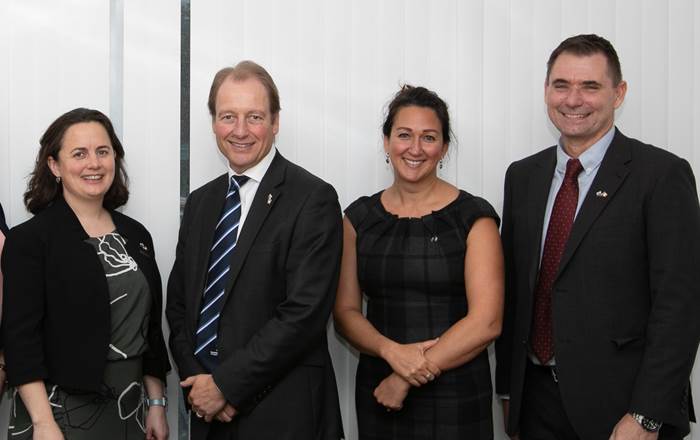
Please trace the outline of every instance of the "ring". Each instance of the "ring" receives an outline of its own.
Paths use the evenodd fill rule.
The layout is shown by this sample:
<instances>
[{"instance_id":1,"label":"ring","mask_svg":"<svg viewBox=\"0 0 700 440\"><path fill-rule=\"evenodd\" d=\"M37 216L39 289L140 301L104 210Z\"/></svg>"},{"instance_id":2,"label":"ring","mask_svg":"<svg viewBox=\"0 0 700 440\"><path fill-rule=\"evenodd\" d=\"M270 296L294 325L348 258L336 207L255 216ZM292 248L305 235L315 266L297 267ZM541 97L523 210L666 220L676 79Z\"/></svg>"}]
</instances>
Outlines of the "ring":
<instances>
[{"instance_id":1,"label":"ring","mask_svg":"<svg viewBox=\"0 0 700 440\"><path fill-rule=\"evenodd\" d=\"M434 379L434 375L432 373L428 373L426 376L426 378L428 381L432 381Z\"/></svg>"},{"instance_id":2,"label":"ring","mask_svg":"<svg viewBox=\"0 0 700 440\"><path fill-rule=\"evenodd\" d=\"M202 418L203 417L202 414L201 414L197 412L195 412L195 413L198 418Z\"/></svg>"},{"instance_id":3,"label":"ring","mask_svg":"<svg viewBox=\"0 0 700 440\"><path fill-rule=\"evenodd\" d=\"M391 408L388 408L387 406L386 411L387 412L391 412Z\"/></svg>"}]
</instances>

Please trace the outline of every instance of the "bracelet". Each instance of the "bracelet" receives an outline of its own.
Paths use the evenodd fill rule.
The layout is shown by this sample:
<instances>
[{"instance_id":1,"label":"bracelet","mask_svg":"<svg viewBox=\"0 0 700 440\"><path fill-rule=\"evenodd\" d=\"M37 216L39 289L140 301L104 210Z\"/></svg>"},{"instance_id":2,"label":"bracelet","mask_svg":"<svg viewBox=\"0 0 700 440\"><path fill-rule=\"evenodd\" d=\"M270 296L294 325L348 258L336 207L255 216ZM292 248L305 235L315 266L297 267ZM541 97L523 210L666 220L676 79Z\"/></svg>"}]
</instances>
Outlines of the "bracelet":
<instances>
[{"instance_id":1,"label":"bracelet","mask_svg":"<svg viewBox=\"0 0 700 440\"><path fill-rule=\"evenodd\" d=\"M149 408L153 406L167 407L167 399L164 395L162 398L156 399L150 399L147 397L144 398L144 402L147 408L148 407Z\"/></svg>"}]
</instances>

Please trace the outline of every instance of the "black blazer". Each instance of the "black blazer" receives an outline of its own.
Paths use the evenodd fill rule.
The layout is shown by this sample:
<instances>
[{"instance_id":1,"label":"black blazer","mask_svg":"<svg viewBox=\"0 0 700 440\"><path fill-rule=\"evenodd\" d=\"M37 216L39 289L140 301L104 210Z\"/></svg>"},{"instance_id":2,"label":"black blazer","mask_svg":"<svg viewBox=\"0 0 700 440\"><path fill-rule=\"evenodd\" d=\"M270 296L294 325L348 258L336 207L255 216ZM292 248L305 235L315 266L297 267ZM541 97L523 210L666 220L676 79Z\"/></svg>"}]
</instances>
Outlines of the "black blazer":
<instances>
[{"instance_id":1,"label":"black blazer","mask_svg":"<svg viewBox=\"0 0 700 440\"><path fill-rule=\"evenodd\" d=\"M93 247L84 241L88 238L78 219L62 197L28 221L13 228L8 235L2 257L2 267L4 276L3 329L7 370L9 383L14 386L45 378L62 387L84 390L98 391L102 382L110 338L110 316L108 287L103 267ZM161 327L162 299L161 281L155 259L152 241L149 233L140 223L116 211L110 211L116 230L127 240L126 249L146 276L152 297L148 342L149 347L143 356L143 373L165 380L169 364Z\"/></svg>"},{"instance_id":2,"label":"black blazer","mask_svg":"<svg viewBox=\"0 0 700 440\"><path fill-rule=\"evenodd\" d=\"M575 220L553 288L552 307L555 352L561 396L567 413L578 435L584 439L608 438L615 424L628 412L637 412L665 423L659 436L677 438L689 432L689 419L693 417L689 396L689 379L700 337L700 212L693 173L687 162L668 152L626 137L617 131ZM511 395L509 433L515 433L519 424L535 283L537 279L545 206L556 162L556 146L511 164L506 175L502 233L506 268L506 305L503 334L497 342L497 393Z\"/></svg>"},{"instance_id":3,"label":"black blazer","mask_svg":"<svg viewBox=\"0 0 700 440\"><path fill-rule=\"evenodd\" d=\"M342 244L341 214L335 190L330 185L276 154L259 186L231 257L232 272L219 323L219 366L213 373L214 379L229 403L243 412L225 427L236 439L339 439L342 434L337 388L327 345L326 328L336 293ZM180 230L174 266L169 279L166 313L170 326L170 347L181 378L206 372L194 355L194 338L214 231L223 205L228 185L228 175L222 175L193 192L187 200ZM193 439L204 439L211 425L191 416L191 434Z\"/></svg>"}]
</instances>

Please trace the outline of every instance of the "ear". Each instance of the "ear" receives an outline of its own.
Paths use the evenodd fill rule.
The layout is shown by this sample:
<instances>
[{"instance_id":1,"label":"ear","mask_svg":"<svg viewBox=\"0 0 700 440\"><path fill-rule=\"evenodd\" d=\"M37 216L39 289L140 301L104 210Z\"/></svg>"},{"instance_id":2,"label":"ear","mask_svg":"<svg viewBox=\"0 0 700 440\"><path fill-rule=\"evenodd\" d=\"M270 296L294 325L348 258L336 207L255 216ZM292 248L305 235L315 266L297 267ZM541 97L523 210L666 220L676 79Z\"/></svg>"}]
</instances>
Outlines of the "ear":
<instances>
[{"instance_id":1,"label":"ear","mask_svg":"<svg viewBox=\"0 0 700 440\"><path fill-rule=\"evenodd\" d=\"M279 128L279 124L280 114L278 111L277 115L274 116L274 119L272 123L272 130L274 135L276 136L278 134Z\"/></svg>"},{"instance_id":2,"label":"ear","mask_svg":"<svg viewBox=\"0 0 700 440\"><path fill-rule=\"evenodd\" d=\"M57 162L53 157L49 156L47 162L47 164L50 170L55 177L61 177L60 174L59 167Z\"/></svg>"},{"instance_id":3,"label":"ear","mask_svg":"<svg viewBox=\"0 0 700 440\"><path fill-rule=\"evenodd\" d=\"M389 137L387 136L383 136L383 146L385 154L388 154L389 152Z\"/></svg>"},{"instance_id":4,"label":"ear","mask_svg":"<svg viewBox=\"0 0 700 440\"><path fill-rule=\"evenodd\" d=\"M627 85L626 81L622 80L621 80L619 84L615 87L615 100L614 107L615 109L619 108L622 104L624 100L626 93L627 89Z\"/></svg>"}]
</instances>

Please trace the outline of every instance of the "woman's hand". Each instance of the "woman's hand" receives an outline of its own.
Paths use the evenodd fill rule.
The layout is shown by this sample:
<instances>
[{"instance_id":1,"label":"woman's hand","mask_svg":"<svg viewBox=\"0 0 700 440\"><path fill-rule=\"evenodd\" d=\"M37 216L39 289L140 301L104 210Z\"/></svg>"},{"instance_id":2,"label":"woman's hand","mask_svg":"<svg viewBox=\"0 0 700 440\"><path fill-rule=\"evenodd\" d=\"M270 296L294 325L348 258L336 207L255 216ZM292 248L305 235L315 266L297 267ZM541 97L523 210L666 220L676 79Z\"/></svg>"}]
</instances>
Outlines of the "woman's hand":
<instances>
[{"instance_id":1,"label":"woman's hand","mask_svg":"<svg viewBox=\"0 0 700 440\"><path fill-rule=\"evenodd\" d=\"M165 408L161 406L152 406L147 410L146 423L146 440L167 440L169 435L169 429L165 412Z\"/></svg>"},{"instance_id":2,"label":"woman's hand","mask_svg":"<svg viewBox=\"0 0 700 440\"><path fill-rule=\"evenodd\" d=\"M437 366L429 361L425 356L425 351L430 348L438 342L438 338L431 340L409 344L403 344L393 343L382 353L382 357L389 363L393 370L397 374L412 386L419 387L431 381L440 375L441 371Z\"/></svg>"},{"instance_id":3,"label":"woman's hand","mask_svg":"<svg viewBox=\"0 0 700 440\"><path fill-rule=\"evenodd\" d=\"M374 391L374 396L379 404L390 410L398 411L402 408L404 399L405 399L410 389L410 384L401 377L395 373L393 373L384 379Z\"/></svg>"},{"instance_id":4,"label":"woman's hand","mask_svg":"<svg viewBox=\"0 0 700 440\"><path fill-rule=\"evenodd\" d=\"M33 440L64 440L64 437L60 429L53 419L46 422L40 422L33 424Z\"/></svg>"}]
</instances>

